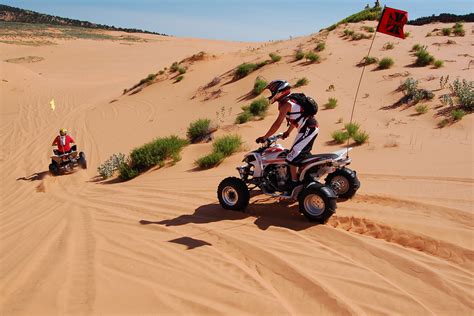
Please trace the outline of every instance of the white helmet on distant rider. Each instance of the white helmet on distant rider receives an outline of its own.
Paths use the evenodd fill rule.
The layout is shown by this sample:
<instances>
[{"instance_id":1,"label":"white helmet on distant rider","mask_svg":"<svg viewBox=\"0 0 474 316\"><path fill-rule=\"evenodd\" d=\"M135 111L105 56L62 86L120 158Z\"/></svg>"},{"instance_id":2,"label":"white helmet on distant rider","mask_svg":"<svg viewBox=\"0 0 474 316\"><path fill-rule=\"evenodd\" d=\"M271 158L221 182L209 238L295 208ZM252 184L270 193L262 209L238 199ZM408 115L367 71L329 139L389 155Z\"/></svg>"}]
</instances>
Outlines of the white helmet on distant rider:
<instances>
[{"instance_id":1,"label":"white helmet on distant rider","mask_svg":"<svg viewBox=\"0 0 474 316\"><path fill-rule=\"evenodd\" d=\"M276 101L282 100L284 97L288 96L291 92L291 87L289 83L285 80L275 80L271 82L270 82L265 89L269 89L271 93L271 95L268 99L272 104Z\"/></svg>"}]
</instances>

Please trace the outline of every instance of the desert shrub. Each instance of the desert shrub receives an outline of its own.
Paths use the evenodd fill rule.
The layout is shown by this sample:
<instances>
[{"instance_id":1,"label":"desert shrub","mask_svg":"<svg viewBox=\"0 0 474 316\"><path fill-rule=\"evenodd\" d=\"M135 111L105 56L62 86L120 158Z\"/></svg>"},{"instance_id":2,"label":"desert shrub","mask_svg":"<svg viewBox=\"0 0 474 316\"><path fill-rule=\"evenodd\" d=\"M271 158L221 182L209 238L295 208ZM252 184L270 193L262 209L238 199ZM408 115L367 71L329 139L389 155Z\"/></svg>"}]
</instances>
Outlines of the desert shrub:
<instances>
[{"instance_id":1,"label":"desert shrub","mask_svg":"<svg viewBox=\"0 0 474 316\"><path fill-rule=\"evenodd\" d=\"M242 145L242 138L238 135L225 135L227 136L222 136L216 139L213 144L213 151L222 153L225 157L229 156L240 149Z\"/></svg>"},{"instance_id":2,"label":"desert shrub","mask_svg":"<svg viewBox=\"0 0 474 316\"><path fill-rule=\"evenodd\" d=\"M418 105L415 107L415 111L419 114L424 114L428 112L428 106L426 105Z\"/></svg>"},{"instance_id":3,"label":"desert shrub","mask_svg":"<svg viewBox=\"0 0 474 316\"><path fill-rule=\"evenodd\" d=\"M350 16L338 22L337 25L345 23L356 23L362 21L374 21L380 18L381 13L382 9L381 6L375 6L371 8L365 8L365 9Z\"/></svg>"},{"instance_id":4,"label":"desert shrub","mask_svg":"<svg viewBox=\"0 0 474 316\"><path fill-rule=\"evenodd\" d=\"M364 65L368 65L373 64L378 62L378 59L376 57L368 56L366 57L364 57L363 61L362 59L362 64Z\"/></svg>"},{"instance_id":5,"label":"desert shrub","mask_svg":"<svg viewBox=\"0 0 474 316\"><path fill-rule=\"evenodd\" d=\"M435 60L434 63L434 67L437 68L441 68L443 66L444 62L441 60Z\"/></svg>"},{"instance_id":6,"label":"desert shrub","mask_svg":"<svg viewBox=\"0 0 474 316\"><path fill-rule=\"evenodd\" d=\"M364 26L362 26L361 29L370 33L374 33L375 31L374 27Z\"/></svg>"},{"instance_id":7,"label":"desert shrub","mask_svg":"<svg viewBox=\"0 0 474 316\"><path fill-rule=\"evenodd\" d=\"M383 59L379 61L379 65L378 68L381 69L387 69L391 67L394 63L393 59L392 59L388 57L384 57Z\"/></svg>"},{"instance_id":8,"label":"desert shrub","mask_svg":"<svg viewBox=\"0 0 474 316\"><path fill-rule=\"evenodd\" d=\"M269 102L267 98L263 97L253 101L250 105L248 111L254 116L258 116L263 117L265 116L269 106Z\"/></svg>"},{"instance_id":9,"label":"desert shrub","mask_svg":"<svg viewBox=\"0 0 474 316\"><path fill-rule=\"evenodd\" d=\"M222 152L213 152L196 160L196 164L199 168L204 169L208 169L216 166L221 163L224 159L225 158Z\"/></svg>"},{"instance_id":10,"label":"desert shrub","mask_svg":"<svg viewBox=\"0 0 474 316\"><path fill-rule=\"evenodd\" d=\"M390 50L394 48L394 43L392 42L386 42L383 47L384 47L385 50Z\"/></svg>"},{"instance_id":11,"label":"desert shrub","mask_svg":"<svg viewBox=\"0 0 474 316\"><path fill-rule=\"evenodd\" d=\"M341 144L347 141L350 137L348 133L344 131L341 131L337 130L339 131L334 131L331 135L331 136L336 143Z\"/></svg>"},{"instance_id":12,"label":"desert shrub","mask_svg":"<svg viewBox=\"0 0 474 316\"><path fill-rule=\"evenodd\" d=\"M155 74L149 74L148 76L140 81L138 85L143 85L141 84L149 83L155 80L157 75Z\"/></svg>"},{"instance_id":13,"label":"desert shrub","mask_svg":"<svg viewBox=\"0 0 474 316\"><path fill-rule=\"evenodd\" d=\"M174 62L170 67L170 72L173 72L171 73L178 71L179 65L177 62Z\"/></svg>"},{"instance_id":14,"label":"desert shrub","mask_svg":"<svg viewBox=\"0 0 474 316\"><path fill-rule=\"evenodd\" d=\"M335 98L329 98L327 103L325 104L325 108L328 109L332 109L336 108L338 104L337 103L337 99Z\"/></svg>"},{"instance_id":15,"label":"desert shrub","mask_svg":"<svg viewBox=\"0 0 474 316\"><path fill-rule=\"evenodd\" d=\"M254 94L257 95L261 94L267 85L268 84L267 81L260 77L257 77L254 84L253 91Z\"/></svg>"},{"instance_id":16,"label":"desert shrub","mask_svg":"<svg viewBox=\"0 0 474 316\"><path fill-rule=\"evenodd\" d=\"M410 37L411 33L412 32L408 32L408 31L404 33L405 38L406 38Z\"/></svg>"},{"instance_id":17,"label":"desert shrub","mask_svg":"<svg viewBox=\"0 0 474 316\"><path fill-rule=\"evenodd\" d=\"M186 73L186 68L185 68L181 66L179 66L177 70L178 70L179 74L183 74Z\"/></svg>"},{"instance_id":18,"label":"desert shrub","mask_svg":"<svg viewBox=\"0 0 474 316\"><path fill-rule=\"evenodd\" d=\"M332 25L325 29L328 31L331 31L337 28L337 24L334 24Z\"/></svg>"},{"instance_id":19,"label":"desert shrub","mask_svg":"<svg viewBox=\"0 0 474 316\"><path fill-rule=\"evenodd\" d=\"M319 42L321 43L318 43L315 49L316 51L320 52L324 50L325 48L325 43L323 42Z\"/></svg>"},{"instance_id":20,"label":"desert shrub","mask_svg":"<svg viewBox=\"0 0 474 316\"><path fill-rule=\"evenodd\" d=\"M368 39L372 37L369 35L367 35L363 33L356 32L351 35L351 39L356 41L359 40L364 39Z\"/></svg>"},{"instance_id":21,"label":"desert shrub","mask_svg":"<svg viewBox=\"0 0 474 316\"><path fill-rule=\"evenodd\" d=\"M360 127L360 125L358 123L354 122L350 123L348 123L344 126L349 136L352 137L357 133Z\"/></svg>"},{"instance_id":22,"label":"desert shrub","mask_svg":"<svg viewBox=\"0 0 474 316\"><path fill-rule=\"evenodd\" d=\"M448 125L450 122L449 120L445 118L445 119L442 120L437 124L439 128L442 128Z\"/></svg>"},{"instance_id":23,"label":"desert shrub","mask_svg":"<svg viewBox=\"0 0 474 316\"><path fill-rule=\"evenodd\" d=\"M160 75L162 75L166 72L164 70L160 70L158 73Z\"/></svg>"},{"instance_id":24,"label":"desert shrub","mask_svg":"<svg viewBox=\"0 0 474 316\"><path fill-rule=\"evenodd\" d=\"M307 85L309 82L309 80L305 77L298 79L294 87L299 87Z\"/></svg>"},{"instance_id":25,"label":"desert shrub","mask_svg":"<svg viewBox=\"0 0 474 316\"><path fill-rule=\"evenodd\" d=\"M416 44L412 46L412 50L410 51L416 52L422 48L423 46L419 44Z\"/></svg>"},{"instance_id":26,"label":"desert shrub","mask_svg":"<svg viewBox=\"0 0 474 316\"><path fill-rule=\"evenodd\" d=\"M457 79L450 85L450 89L453 95L457 98L460 105L463 109L470 112L474 110L474 81L468 81L464 79L461 81Z\"/></svg>"},{"instance_id":27,"label":"desert shrub","mask_svg":"<svg viewBox=\"0 0 474 316\"><path fill-rule=\"evenodd\" d=\"M299 49L300 50L297 50L295 54L295 58L296 60L300 60L304 58L305 55L303 51Z\"/></svg>"},{"instance_id":28,"label":"desert shrub","mask_svg":"<svg viewBox=\"0 0 474 316\"><path fill-rule=\"evenodd\" d=\"M256 64L252 63L244 63L240 65L239 65L236 70L235 73L235 77L238 79L242 78L246 76L250 73L257 69L258 67Z\"/></svg>"},{"instance_id":29,"label":"desert shrub","mask_svg":"<svg viewBox=\"0 0 474 316\"><path fill-rule=\"evenodd\" d=\"M466 113L461 109L456 109L458 110L452 110L450 114L451 114L452 117L455 121L460 120L464 117Z\"/></svg>"},{"instance_id":30,"label":"desert shrub","mask_svg":"<svg viewBox=\"0 0 474 316\"><path fill-rule=\"evenodd\" d=\"M104 179L106 179L112 176L116 170L118 170L121 164L125 163L125 155L122 153L116 153L111 156L102 164L97 168L97 170L100 176Z\"/></svg>"},{"instance_id":31,"label":"desert shrub","mask_svg":"<svg viewBox=\"0 0 474 316\"><path fill-rule=\"evenodd\" d=\"M271 58L272 62L276 62L280 61L282 57L279 55L275 53L270 53L269 56Z\"/></svg>"},{"instance_id":32,"label":"desert shrub","mask_svg":"<svg viewBox=\"0 0 474 316\"><path fill-rule=\"evenodd\" d=\"M369 134L368 133L364 131L359 131L361 132L356 132L352 137L356 144L360 145L365 143L367 142L369 138Z\"/></svg>"},{"instance_id":33,"label":"desert shrub","mask_svg":"<svg viewBox=\"0 0 474 316\"><path fill-rule=\"evenodd\" d=\"M185 78L183 77L185 76L181 75L177 77L176 76L175 82L179 82L183 80Z\"/></svg>"},{"instance_id":34,"label":"desert shrub","mask_svg":"<svg viewBox=\"0 0 474 316\"><path fill-rule=\"evenodd\" d=\"M445 36L449 36L451 33L452 29L450 28L443 28L442 30L442 34Z\"/></svg>"},{"instance_id":35,"label":"desert shrub","mask_svg":"<svg viewBox=\"0 0 474 316\"><path fill-rule=\"evenodd\" d=\"M321 57L317 54L313 52L308 52L305 57L306 57L306 59L313 63L318 62L319 62L320 58Z\"/></svg>"},{"instance_id":36,"label":"desert shrub","mask_svg":"<svg viewBox=\"0 0 474 316\"><path fill-rule=\"evenodd\" d=\"M416 66L420 66L421 67L426 66L430 64L434 61L434 57L431 55L429 53L426 48L427 47L421 47L415 54L415 55L417 58L415 64Z\"/></svg>"},{"instance_id":37,"label":"desert shrub","mask_svg":"<svg viewBox=\"0 0 474 316\"><path fill-rule=\"evenodd\" d=\"M118 171L119 169L119 177L124 180L129 180L138 176L140 172L134 168L132 167L127 163L123 163L119 166Z\"/></svg>"},{"instance_id":38,"label":"desert shrub","mask_svg":"<svg viewBox=\"0 0 474 316\"><path fill-rule=\"evenodd\" d=\"M432 35L431 31L430 33L429 31L426 35L426 37L431 37Z\"/></svg>"},{"instance_id":39,"label":"desert shrub","mask_svg":"<svg viewBox=\"0 0 474 316\"><path fill-rule=\"evenodd\" d=\"M241 113L236 117L235 123L238 124L242 124L247 122L253 118L252 114L248 111L243 110L245 111Z\"/></svg>"},{"instance_id":40,"label":"desert shrub","mask_svg":"<svg viewBox=\"0 0 474 316\"><path fill-rule=\"evenodd\" d=\"M465 36L465 31L462 23L457 22L453 28L453 32L455 36Z\"/></svg>"},{"instance_id":41,"label":"desert shrub","mask_svg":"<svg viewBox=\"0 0 474 316\"><path fill-rule=\"evenodd\" d=\"M347 37L351 36L355 33L354 31L349 29L345 29L343 32L345 37L346 35Z\"/></svg>"},{"instance_id":42,"label":"desert shrub","mask_svg":"<svg viewBox=\"0 0 474 316\"><path fill-rule=\"evenodd\" d=\"M193 143L200 141L205 137L211 132L211 120L209 119L198 119L197 121L191 122L187 130L187 137L190 142Z\"/></svg>"},{"instance_id":43,"label":"desert shrub","mask_svg":"<svg viewBox=\"0 0 474 316\"><path fill-rule=\"evenodd\" d=\"M153 141L136 148L130 153L131 167L140 172L144 171L156 165L163 165L166 160L171 159L175 162L180 160L180 153L184 146L188 144L187 140L179 138L178 136L173 135L165 138L157 138Z\"/></svg>"},{"instance_id":44,"label":"desert shrub","mask_svg":"<svg viewBox=\"0 0 474 316\"><path fill-rule=\"evenodd\" d=\"M417 103L422 100L430 100L434 98L434 95L432 91L425 89L418 89L418 81L410 77L405 80L405 81L399 88L405 95L404 102L412 102L416 104Z\"/></svg>"}]
</instances>

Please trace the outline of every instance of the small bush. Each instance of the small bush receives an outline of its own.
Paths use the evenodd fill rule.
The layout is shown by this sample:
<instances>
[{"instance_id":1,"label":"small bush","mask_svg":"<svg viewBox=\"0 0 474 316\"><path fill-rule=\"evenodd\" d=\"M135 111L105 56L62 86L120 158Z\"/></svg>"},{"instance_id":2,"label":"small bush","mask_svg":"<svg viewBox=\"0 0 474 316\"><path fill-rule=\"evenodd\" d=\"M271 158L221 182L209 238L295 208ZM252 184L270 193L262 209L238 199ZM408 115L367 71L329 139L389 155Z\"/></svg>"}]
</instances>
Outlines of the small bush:
<instances>
[{"instance_id":1,"label":"small bush","mask_svg":"<svg viewBox=\"0 0 474 316\"><path fill-rule=\"evenodd\" d=\"M405 32L404 34L405 38L406 38L410 37L411 33L412 32Z\"/></svg>"},{"instance_id":2,"label":"small bush","mask_svg":"<svg viewBox=\"0 0 474 316\"><path fill-rule=\"evenodd\" d=\"M178 69L179 74L183 74L186 73L186 68L179 66Z\"/></svg>"},{"instance_id":3,"label":"small bush","mask_svg":"<svg viewBox=\"0 0 474 316\"><path fill-rule=\"evenodd\" d=\"M345 34L343 35L348 37L353 35L354 33L354 31L349 29L346 29L342 32Z\"/></svg>"},{"instance_id":4,"label":"small bush","mask_svg":"<svg viewBox=\"0 0 474 316\"><path fill-rule=\"evenodd\" d=\"M181 75L177 77L176 76L175 82L179 82L183 80L185 78L183 77L185 76Z\"/></svg>"},{"instance_id":5,"label":"small bush","mask_svg":"<svg viewBox=\"0 0 474 316\"><path fill-rule=\"evenodd\" d=\"M242 124L247 122L252 119L252 115L249 111L245 111L241 113L236 117L235 123L238 124Z\"/></svg>"},{"instance_id":6,"label":"small bush","mask_svg":"<svg viewBox=\"0 0 474 316\"><path fill-rule=\"evenodd\" d=\"M184 146L188 144L187 140L179 138L178 136L173 135L165 138L158 138L146 144L132 150L130 157L132 167L139 172L144 171L156 165L163 165L166 160L171 159L175 162L180 160L180 153Z\"/></svg>"},{"instance_id":7,"label":"small bush","mask_svg":"<svg viewBox=\"0 0 474 316\"><path fill-rule=\"evenodd\" d=\"M335 98L329 98L327 103L325 104L325 108L328 109L333 109L337 107L337 99Z\"/></svg>"},{"instance_id":8,"label":"small bush","mask_svg":"<svg viewBox=\"0 0 474 316\"><path fill-rule=\"evenodd\" d=\"M417 58L415 65L421 67L426 66L430 64L434 61L434 57L431 55L429 53L426 48L427 47L422 47L422 48L418 50L415 54L415 55Z\"/></svg>"},{"instance_id":9,"label":"small bush","mask_svg":"<svg viewBox=\"0 0 474 316\"><path fill-rule=\"evenodd\" d=\"M350 137L348 133L344 131L334 131L331 135L331 136L336 143L341 144L347 141Z\"/></svg>"},{"instance_id":10,"label":"small bush","mask_svg":"<svg viewBox=\"0 0 474 316\"><path fill-rule=\"evenodd\" d=\"M222 153L225 157L229 156L240 149L243 143L241 137L238 135L225 135L227 136L222 136L216 139L213 144L213 151Z\"/></svg>"},{"instance_id":11,"label":"small bush","mask_svg":"<svg viewBox=\"0 0 474 316\"><path fill-rule=\"evenodd\" d=\"M438 127L441 128L443 128L449 124L451 122L447 119L445 119L441 120L438 124Z\"/></svg>"},{"instance_id":12,"label":"small bush","mask_svg":"<svg viewBox=\"0 0 474 316\"><path fill-rule=\"evenodd\" d=\"M455 110L451 111L451 115L454 120L457 121L462 119L465 115L466 113L461 109L457 109L459 110Z\"/></svg>"},{"instance_id":13,"label":"small bush","mask_svg":"<svg viewBox=\"0 0 474 316\"><path fill-rule=\"evenodd\" d=\"M204 169L208 169L216 166L221 163L224 159L225 158L222 152L213 152L196 160L196 164L199 168Z\"/></svg>"},{"instance_id":14,"label":"small bush","mask_svg":"<svg viewBox=\"0 0 474 316\"><path fill-rule=\"evenodd\" d=\"M305 55L303 51L301 50L297 50L295 54L295 58L296 60L300 60L304 58Z\"/></svg>"},{"instance_id":15,"label":"small bush","mask_svg":"<svg viewBox=\"0 0 474 316\"><path fill-rule=\"evenodd\" d=\"M410 51L416 52L422 48L423 46L419 44L416 44L412 46L412 50Z\"/></svg>"},{"instance_id":16,"label":"small bush","mask_svg":"<svg viewBox=\"0 0 474 316\"><path fill-rule=\"evenodd\" d=\"M428 106L426 105L418 105L415 107L415 111L419 114L424 114L428 112Z\"/></svg>"},{"instance_id":17,"label":"small bush","mask_svg":"<svg viewBox=\"0 0 474 316\"><path fill-rule=\"evenodd\" d=\"M361 33L357 33L359 32L355 33L351 35L351 39L356 41L359 40L364 39L368 39L372 37L369 35L368 35Z\"/></svg>"},{"instance_id":18,"label":"small bush","mask_svg":"<svg viewBox=\"0 0 474 316\"><path fill-rule=\"evenodd\" d=\"M360 125L358 123L354 122L352 123L348 123L344 126L349 136L352 137L357 133L360 127Z\"/></svg>"},{"instance_id":19,"label":"small bush","mask_svg":"<svg viewBox=\"0 0 474 316\"><path fill-rule=\"evenodd\" d=\"M363 131L359 132L356 132L352 137L356 144L360 145L365 143L367 142L369 138L369 134L367 132Z\"/></svg>"},{"instance_id":20,"label":"small bush","mask_svg":"<svg viewBox=\"0 0 474 316\"><path fill-rule=\"evenodd\" d=\"M178 71L179 65L177 62L174 62L170 67L170 72L172 73Z\"/></svg>"},{"instance_id":21,"label":"small bush","mask_svg":"<svg viewBox=\"0 0 474 316\"><path fill-rule=\"evenodd\" d=\"M308 52L305 57L306 57L306 59L310 61L312 63L319 62L320 58L320 56L319 55L314 53L315 52Z\"/></svg>"},{"instance_id":22,"label":"small bush","mask_svg":"<svg viewBox=\"0 0 474 316\"><path fill-rule=\"evenodd\" d=\"M309 82L309 80L305 77L299 79L298 80L295 85L294 87L299 87L307 85Z\"/></svg>"},{"instance_id":23,"label":"small bush","mask_svg":"<svg viewBox=\"0 0 474 316\"><path fill-rule=\"evenodd\" d=\"M379 61L379 69L387 69L391 67L394 63L393 59L389 58L390 57L386 57Z\"/></svg>"},{"instance_id":24,"label":"small bush","mask_svg":"<svg viewBox=\"0 0 474 316\"><path fill-rule=\"evenodd\" d=\"M129 180L139 175L139 171L135 169L128 164L127 163L123 163L119 166L118 171L119 169L119 177L124 180Z\"/></svg>"},{"instance_id":25,"label":"small bush","mask_svg":"<svg viewBox=\"0 0 474 316\"><path fill-rule=\"evenodd\" d=\"M162 75L166 72L164 70L160 70L158 73L160 75Z\"/></svg>"},{"instance_id":26,"label":"small bush","mask_svg":"<svg viewBox=\"0 0 474 316\"><path fill-rule=\"evenodd\" d=\"M279 55L275 53L270 53L269 56L271 58L272 62L276 62L280 61L282 57Z\"/></svg>"},{"instance_id":27,"label":"small bush","mask_svg":"<svg viewBox=\"0 0 474 316\"><path fill-rule=\"evenodd\" d=\"M256 95L260 95L266 87L268 83L263 78L259 77L257 77L255 81L253 89L253 93Z\"/></svg>"},{"instance_id":28,"label":"small bush","mask_svg":"<svg viewBox=\"0 0 474 316\"><path fill-rule=\"evenodd\" d=\"M324 50L325 48L325 43L323 42L319 42L321 43L318 43L315 49L316 51L320 52Z\"/></svg>"},{"instance_id":29,"label":"small bush","mask_svg":"<svg viewBox=\"0 0 474 316\"><path fill-rule=\"evenodd\" d=\"M149 74L148 76L140 81L139 84L140 85L147 83L149 83L155 80L157 75L155 74Z\"/></svg>"},{"instance_id":30,"label":"small bush","mask_svg":"<svg viewBox=\"0 0 474 316\"><path fill-rule=\"evenodd\" d=\"M445 36L449 36L451 33L452 29L450 28L443 28L442 30L442 34Z\"/></svg>"},{"instance_id":31,"label":"small bush","mask_svg":"<svg viewBox=\"0 0 474 316\"><path fill-rule=\"evenodd\" d=\"M121 164L125 163L125 155L122 153L118 153L114 154L110 157L102 164L97 168L97 170L100 176L104 179L106 179L112 176L116 170L118 170Z\"/></svg>"},{"instance_id":32,"label":"small bush","mask_svg":"<svg viewBox=\"0 0 474 316\"><path fill-rule=\"evenodd\" d=\"M235 77L238 79L242 78L246 76L250 73L257 69L258 67L256 64L252 63L244 63L240 65L239 65L236 70L235 73Z\"/></svg>"},{"instance_id":33,"label":"small bush","mask_svg":"<svg viewBox=\"0 0 474 316\"><path fill-rule=\"evenodd\" d=\"M474 111L474 82L463 79L462 82L458 79L457 79L450 85L450 89L454 95L458 98L459 103L463 109L470 112Z\"/></svg>"},{"instance_id":34,"label":"small bush","mask_svg":"<svg viewBox=\"0 0 474 316\"><path fill-rule=\"evenodd\" d=\"M187 130L187 136L188 140L192 143L199 142L211 132L211 120L209 119L198 119L197 121L191 122Z\"/></svg>"},{"instance_id":35,"label":"small bush","mask_svg":"<svg viewBox=\"0 0 474 316\"><path fill-rule=\"evenodd\" d=\"M426 37L431 37L432 35L431 31L430 33L429 31L426 35Z\"/></svg>"},{"instance_id":36,"label":"small bush","mask_svg":"<svg viewBox=\"0 0 474 316\"><path fill-rule=\"evenodd\" d=\"M435 68L439 68L443 67L444 62L441 60L435 60L434 65Z\"/></svg>"},{"instance_id":37,"label":"small bush","mask_svg":"<svg viewBox=\"0 0 474 316\"><path fill-rule=\"evenodd\" d=\"M249 111L252 115L257 116L263 117L265 116L269 106L269 102L267 98L263 97L259 98L260 99L255 100L251 103L249 107Z\"/></svg>"},{"instance_id":38,"label":"small bush","mask_svg":"<svg viewBox=\"0 0 474 316\"><path fill-rule=\"evenodd\" d=\"M364 26L360 29L362 29L370 33L374 33L375 31L374 27Z\"/></svg>"},{"instance_id":39,"label":"small bush","mask_svg":"<svg viewBox=\"0 0 474 316\"><path fill-rule=\"evenodd\" d=\"M453 32L455 36L465 36L465 31L462 23L457 22L453 28Z\"/></svg>"},{"instance_id":40,"label":"small bush","mask_svg":"<svg viewBox=\"0 0 474 316\"><path fill-rule=\"evenodd\" d=\"M386 42L383 47L384 47L385 50L390 50L394 48L394 43L392 42Z\"/></svg>"},{"instance_id":41,"label":"small bush","mask_svg":"<svg viewBox=\"0 0 474 316\"><path fill-rule=\"evenodd\" d=\"M362 64L364 65L368 65L373 64L378 62L378 59L376 57L368 56L366 57L364 57L363 61L362 59Z\"/></svg>"}]
</instances>

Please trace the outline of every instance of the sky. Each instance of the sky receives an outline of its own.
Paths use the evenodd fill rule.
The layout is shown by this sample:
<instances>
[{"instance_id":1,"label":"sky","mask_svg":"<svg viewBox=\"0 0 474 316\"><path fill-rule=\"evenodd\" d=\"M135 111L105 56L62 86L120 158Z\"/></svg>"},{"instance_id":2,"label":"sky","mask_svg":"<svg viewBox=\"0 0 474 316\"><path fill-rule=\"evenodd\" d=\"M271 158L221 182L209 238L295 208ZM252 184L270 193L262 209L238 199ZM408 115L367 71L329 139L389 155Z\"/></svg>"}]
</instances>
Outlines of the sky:
<instances>
[{"instance_id":1,"label":"sky","mask_svg":"<svg viewBox=\"0 0 474 316\"><path fill-rule=\"evenodd\" d=\"M175 36L240 41L263 41L284 39L310 34L337 22L350 15L363 9L366 4L373 5L374 0L184 0L86 0L79 1L71 0L0 0L3 4L53 15L120 27L137 28ZM407 11L410 19L444 13L465 14L474 12L474 0L382 0L381 4Z\"/></svg>"}]
</instances>

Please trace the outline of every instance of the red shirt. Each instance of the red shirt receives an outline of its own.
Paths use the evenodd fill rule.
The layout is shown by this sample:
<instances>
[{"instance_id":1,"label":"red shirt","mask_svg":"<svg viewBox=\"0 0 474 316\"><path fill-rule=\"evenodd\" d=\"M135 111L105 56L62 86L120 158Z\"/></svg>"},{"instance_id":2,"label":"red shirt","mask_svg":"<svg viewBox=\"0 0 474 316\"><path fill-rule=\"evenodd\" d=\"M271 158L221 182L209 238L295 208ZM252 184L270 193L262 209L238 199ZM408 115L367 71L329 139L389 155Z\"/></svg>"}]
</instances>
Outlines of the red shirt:
<instances>
[{"instance_id":1,"label":"red shirt","mask_svg":"<svg viewBox=\"0 0 474 316\"><path fill-rule=\"evenodd\" d=\"M75 142L72 137L71 137L68 135L62 136L58 135L53 142L53 145L57 145L59 151L65 153L63 152L67 152L71 150L71 148L70 144Z\"/></svg>"}]
</instances>

